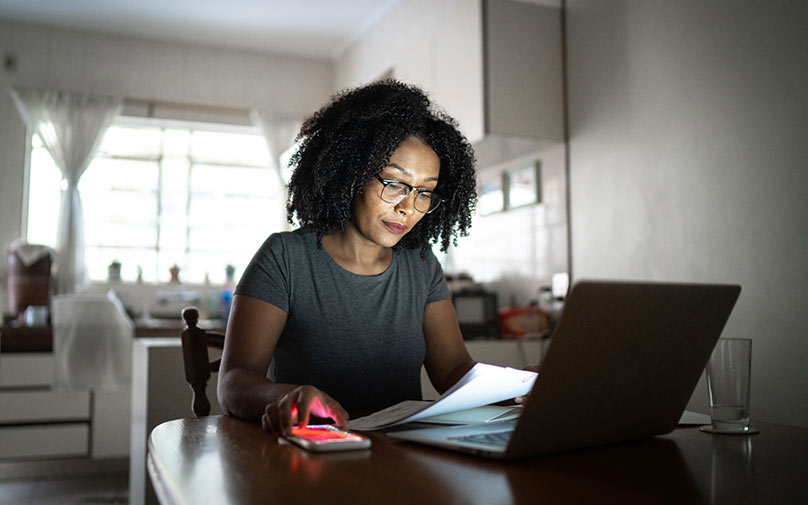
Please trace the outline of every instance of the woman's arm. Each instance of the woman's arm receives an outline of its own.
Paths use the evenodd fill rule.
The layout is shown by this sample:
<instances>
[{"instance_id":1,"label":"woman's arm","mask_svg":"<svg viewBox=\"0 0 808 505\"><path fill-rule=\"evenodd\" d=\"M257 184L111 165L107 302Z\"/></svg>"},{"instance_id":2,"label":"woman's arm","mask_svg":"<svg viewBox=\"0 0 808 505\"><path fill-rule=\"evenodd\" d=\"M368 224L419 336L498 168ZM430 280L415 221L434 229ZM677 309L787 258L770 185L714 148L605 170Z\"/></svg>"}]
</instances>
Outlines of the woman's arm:
<instances>
[{"instance_id":1,"label":"woman's arm","mask_svg":"<svg viewBox=\"0 0 808 505\"><path fill-rule=\"evenodd\" d=\"M431 382L437 391L442 394L459 380L475 363L470 356L463 341L453 304L447 299L427 304L424 313L423 328L426 344L425 367Z\"/></svg>"},{"instance_id":2,"label":"woman's arm","mask_svg":"<svg viewBox=\"0 0 808 505\"><path fill-rule=\"evenodd\" d=\"M234 417L255 421L260 420L267 431L287 433L293 424L308 422L309 412L321 417L331 417L340 426L347 425L347 414L337 402L315 387L274 383L265 377L276 345L285 325L287 316L286 312L272 304L245 295L234 295L227 327L217 390L218 400L223 409Z\"/></svg>"},{"instance_id":3,"label":"woman's arm","mask_svg":"<svg viewBox=\"0 0 808 505\"><path fill-rule=\"evenodd\" d=\"M292 389L293 385L274 384L265 377L275 347L286 322L286 312L267 302L244 295L234 295L231 311L227 326L217 391L219 403L226 412L236 417L249 420L256 420L260 419L267 404L278 400Z\"/></svg>"}]
</instances>

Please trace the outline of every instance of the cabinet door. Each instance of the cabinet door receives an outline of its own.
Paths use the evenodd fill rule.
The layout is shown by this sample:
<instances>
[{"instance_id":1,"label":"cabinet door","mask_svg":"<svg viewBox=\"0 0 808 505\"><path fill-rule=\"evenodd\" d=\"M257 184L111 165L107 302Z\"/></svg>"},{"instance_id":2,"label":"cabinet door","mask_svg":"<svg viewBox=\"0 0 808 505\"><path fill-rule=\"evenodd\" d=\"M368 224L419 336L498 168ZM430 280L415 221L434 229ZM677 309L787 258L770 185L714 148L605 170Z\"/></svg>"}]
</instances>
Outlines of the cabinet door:
<instances>
[{"instance_id":1,"label":"cabinet door","mask_svg":"<svg viewBox=\"0 0 808 505\"><path fill-rule=\"evenodd\" d=\"M90 421L90 390L65 391L57 390L12 390L10 391L0 391L0 424L57 422L68 421Z\"/></svg>"},{"instance_id":2,"label":"cabinet door","mask_svg":"<svg viewBox=\"0 0 808 505\"><path fill-rule=\"evenodd\" d=\"M0 458L5 459L35 458L42 457L87 456L88 450L88 437L89 431L87 423L0 427Z\"/></svg>"},{"instance_id":3,"label":"cabinet door","mask_svg":"<svg viewBox=\"0 0 808 505\"><path fill-rule=\"evenodd\" d=\"M94 392L94 403L92 429L92 458L105 458L124 457L129 455L131 426L131 390L127 388L116 390L99 390Z\"/></svg>"},{"instance_id":4,"label":"cabinet door","mask_svg":"<svg viewBox=\"0 0 808 505\"><path fill-rule=\"evenodd\" d=\"M0 386L4 387L21 386L48 386L53 383L54 371L54 358L52 353L17 353L9 354L3 353L0 357Z\"/></svg>"}]
</instances>

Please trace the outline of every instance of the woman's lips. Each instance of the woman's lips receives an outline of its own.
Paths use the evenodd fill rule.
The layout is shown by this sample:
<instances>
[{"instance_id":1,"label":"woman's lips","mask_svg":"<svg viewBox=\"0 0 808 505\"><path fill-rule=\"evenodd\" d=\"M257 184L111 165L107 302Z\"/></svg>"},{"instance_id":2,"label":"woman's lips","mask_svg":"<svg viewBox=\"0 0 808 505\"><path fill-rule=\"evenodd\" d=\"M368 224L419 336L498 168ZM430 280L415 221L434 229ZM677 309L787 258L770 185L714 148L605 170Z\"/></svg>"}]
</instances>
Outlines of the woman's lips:
<instances>
[{"instance_id":1,"label":"woman's lips","mask_svg":"<svg viewBox=\"0 0 808 505\"><path fill-rule=\"evenodd\" d=\"M406 231L408 227L404 225L401 224L384 221L383 222L388 229L392 232L396 234L402 234Z\"/></svg>"}]
</instances>

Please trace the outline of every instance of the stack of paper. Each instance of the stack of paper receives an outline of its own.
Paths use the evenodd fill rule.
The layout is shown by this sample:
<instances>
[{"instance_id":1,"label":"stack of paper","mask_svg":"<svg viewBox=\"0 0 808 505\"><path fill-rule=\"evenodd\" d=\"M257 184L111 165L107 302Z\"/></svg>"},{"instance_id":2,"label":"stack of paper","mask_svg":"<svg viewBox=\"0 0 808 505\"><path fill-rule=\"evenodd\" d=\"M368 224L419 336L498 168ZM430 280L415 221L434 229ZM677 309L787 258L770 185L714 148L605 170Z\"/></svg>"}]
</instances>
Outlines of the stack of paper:
<instances>
[{"instance_id":1,"label":"stack of paper","mask_svg":"<svg viewBox=\"0 0 808 505\"><path fill-rule=\"evenodd\" d=\"M418 420L421 422L428 423L452 425L462 424L462 425L486 423L504 421L517 419L521 414L524 408L520 405L512 406L487 405L425 418Z\"/></svg>"},{"instance_id":2,"label":"stack of paper","mask_svg":"<svg viewBox=\"0 0 808 505\"><path fill-rule=\"evenodd\" d=\"M537 374L533 372L478 363L470 370L453 386L434 402L422 401L405 401L365 417L350 421L350 429L359 430L374 430L481 406L525 395L531 390Z\"/></svg>"}]
</instances>

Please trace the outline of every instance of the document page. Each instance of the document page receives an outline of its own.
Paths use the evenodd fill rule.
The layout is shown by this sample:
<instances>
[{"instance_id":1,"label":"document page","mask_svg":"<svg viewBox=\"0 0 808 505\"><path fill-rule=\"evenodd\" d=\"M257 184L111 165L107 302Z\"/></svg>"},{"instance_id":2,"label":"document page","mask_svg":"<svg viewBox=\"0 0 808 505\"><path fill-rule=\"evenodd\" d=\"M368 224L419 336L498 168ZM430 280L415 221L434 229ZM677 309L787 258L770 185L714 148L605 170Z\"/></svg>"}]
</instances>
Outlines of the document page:
<instances>
[{"instance_id":1,"label":"document page","mask_svg":"<svg viewBox=\"0 0 808 505\"><path fill-rule=\"evenodd\" d=\"M518 419L524 409L521 405L511 406L487 405L420 419L420 422L429 423L451 425L459 425L478 424Z\"/></svg>"},{"instance_id":2,"label":"document page","mask_svg":"<svg viewBox=\"0 0 808 505\"><path fill-rule=\"evenodd\" d=\"M524 395L530 391L538 373L505 367L478 363L470 370L453 386L434 402L422 401L405 401L370 415L349 422L350 429L359 430L372 430L385 428L425 418L486 405Z\"/></svg>"}]
</instances>

